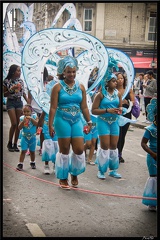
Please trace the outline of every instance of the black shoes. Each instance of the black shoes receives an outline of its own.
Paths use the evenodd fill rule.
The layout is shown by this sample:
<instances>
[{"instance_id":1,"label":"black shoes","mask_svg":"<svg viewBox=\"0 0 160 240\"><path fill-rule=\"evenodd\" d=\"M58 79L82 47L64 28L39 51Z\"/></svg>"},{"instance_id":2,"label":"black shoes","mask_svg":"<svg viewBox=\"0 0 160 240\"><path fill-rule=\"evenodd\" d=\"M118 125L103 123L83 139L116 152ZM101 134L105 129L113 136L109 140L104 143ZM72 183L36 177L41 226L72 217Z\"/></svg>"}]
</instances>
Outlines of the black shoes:
<instances>
[{"instance_id":1,"label":"black shoes","mask_svg":"<svg viewBox=\"0 0 160 240\"><path fill-rule=\"evenodd\" d=\"M16 168L17 170L22 171L23 169L23 163L18 163L17 167ZM35 162L30 162L30 165L32 169L36 169L36 167Z\"/></svg>"},{"instance_id":2,"label":"black shoes","mask_svg":"<svg viewBox=\"0 0 160 240\"><path fill-rule=\"evenodd\" d=\"M20 163L18 164L16 169L20 171L24 170L23 169L23 165L24 164Z\"/></svg>"},{"instance_id":3,"label":"black shoes","mask_svg":"<svg viewBox=\"0 0 160 240\"><path fill-rule=\"evenodd\" d=\"M15 152L19 152L20 151L17 146L17 143L16 145L15 143L13 147Z\"/></svg>"},{"instance_id":4,"label":"black shoes","mask_svg":"<svg viewBox=\"0 0 160 240\"><path fill-rule=\"evenodd\" d=\"M18 152L20 151L17 146L17 144L12 145L12 143L10 142L8 142L7 147L10 152L15 152L13 151Z\"/></svg>"},{"instance_id":5,"label":"black shoes","mask_svg":"<svg viewBox=\"0 0 160 240\"><path fill-rule=\"evenodd\" d=\"M11 142L8 142L7 147L10 152L14 152L14 147L13 147Z\"/></svg>"},{"instance_id":6,"label":"black shoes","mask_svg":"<svg viewBox=\"0 0 160 240\"><path fill-rule=\"evenodd\" d=\"M119 157L119 163L124 163L126 161L122 158L124 157Z\"/></svg>"},{"instance_id":7,"label":"black shoes","mask_svg":"<svg viewBox=\"0 0 160 240\"><path fill-rule=\"evenodd\" d=\"M30 165L32 169L36 169L36 167L35 162L30 162Z\"/></svg>"}]
</instances>

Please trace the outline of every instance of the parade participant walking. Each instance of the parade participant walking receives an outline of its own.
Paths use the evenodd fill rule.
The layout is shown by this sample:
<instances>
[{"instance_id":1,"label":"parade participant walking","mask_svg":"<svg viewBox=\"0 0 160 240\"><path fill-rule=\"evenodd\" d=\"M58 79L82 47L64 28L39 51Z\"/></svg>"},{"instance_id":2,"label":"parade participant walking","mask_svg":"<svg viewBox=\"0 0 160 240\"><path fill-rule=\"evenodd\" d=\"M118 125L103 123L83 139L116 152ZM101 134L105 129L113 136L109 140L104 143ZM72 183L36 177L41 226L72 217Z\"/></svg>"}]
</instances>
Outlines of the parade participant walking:
<instances>
[{"instance_id":1,"label":"parade participant walking","mask_svg":"<svg viewBox=\"0 0 160 240\"><path fill-rule=\"evenodd\" d=\"M50 136L49 131L48 123L49 119L49 115L43 111L39 119L38 123L38 127L42 127L42 133L44 137L44 140L42 144L42 160L44 163L44 174L48 174L52 173L50 171L49 161L53 163L53 171L55 171L55 166L56 154L58 151L58 139L56 134L55 132L53 138ZM48 95L51 95L51 91L53 87L56 83L56 81L52 80L47 84L46 89L46 93L47 91Z\"/></svg>"},{"instance_id":2,"label":"parade participant walking","mask_svg":"<svg viewBox=\"0 0 160 240\"><path fill-rule=\"evenodd\" d=\"M120 163L124 163L124 160L122 156L122 153L125 142L125 137L127 133L128 129L130 125L130 123L129 122L124 125L125 126L120 126L120 130L118 143L117 145L119 157L119 161ZM122 73L119 72L115 74L117 77L117 90L121 93L122 97L124 93L125 92L127 79L125 77ZM132 89L130 89L130 90L126 96L122 101L122 106L128 109L131 103L133 107L135 97L134 93ZM131 111L122 116L131 119L132 117Z\"/></svg>"},{"instance_id":3,"label":"parade participant walking","mask_svg":"<svg viewBox=\"0 0 160 240\"><path fill-rule=\"evenodd\" d=\"M142 138L141 145L145 152L147 152L147 157L146 159L149 175L144 188L143 197L157 198L157 100L156 98L152 98L151 102L147 105L148 118L151 123L152 121L152 125L148 126L144 128L146 129ZM149 210L152 211L156 211L157 201L158 200L142 199L142 204L147 205Z\"/></svg>"},{"instance_id":4,"label":"parade participant walking","mask_svg":"<svg viewBox=\"0 0 160 240\"><path fill-rule=\"evenodd\" d=\"M86 100L86 92L84 86L76 80L76 72L78 69L78 63L76 59L70 56L66 56L58 62L58 67L57 71L59 79L59 83L55 84L52 90L51 97L51 102L49 114L49 133L53 138L54 128L58 138L59 150L56 156L56 160L55 167L56 175L59 180L60 187L66 189L70 189L68 182L68 174L71 173L71 183L75 188L78 184L78 180L77 175L78 175L85 171L84 137L83 132L83 124L81 118L81 112L82 112L87 123L88 133L90 131L92 124L89 113ZM70 144L72 147L72 151L70 151ZM54 127L52 126L54 121Z\"/></svg>"},{"instance_id":5,"label":"parade participant walking","mask_svg":"<svg viewBox=\"0 0 160 240\"><path fill-rule=\"evenodd\" d=\"M91 115L92 125L92 127L90 133L86 134L85 132L84 135L84 142L85 140L84 148L87 159L87 161L86 162L91 165L95 165L95 164L92 158L93 158L95 148L96 144L96 141L98 137L98 133L96 125L96 122L97 120L95 116ZM89 153L87 157L87 155L86 150L89 149Z\"/></svg>"},{"instance_id":6,"label":"parade participant walking","mask_svg":"<svg viewBox=\"0 0 160 240\"><path fill-rule=\"evenodd\" d=\"M117 145L119 136L118 114L122 114L122 98L120 92L116 89L117 85L117 78L115 74L108 70L107 73L103 79L101 91L98 92L94 99L92 106L92 114L97 115L97 126L98 134L100 142L100 147L97 153L98 168L99 170L97 176L100 179L106 179L104 174L107 170L109 166L110 169L109 176L117 178L121 178L121 175L116 171L119 167L119 162Z\"/></svg>"},{"instance_id":7,"label":"parade participant walking","mask_svg":"<svg viewBox=\"0 0 160 240\"><path fill-rule=\"evenodd\" d=\"M3 89L4 97L8 97L7 98L6 108L11 122L11 126L9 132L9 140L7 146L8 150L12 152L17 151L15 152L19 152L17 145L19 134L18 123L19 125L19 119L22 114L23 102L21 98L23 96L26 102L28 102L28 99L24 90L24 83L22 79L20 78L21 72L21 70L19 66L15 64L14 64L10 66L8 74L3 83ZM14 138L14 143L13 140L13 136Z\"/></svg>"},{"instance_id":8,"label":"parade participant walking","mask_svg":"<svg viewBox=\"0 0 160 240\"><path fill-rule=\"evenodd\" d=\"M31 94L29 90L28 92L28 103L31 104L33 111L33 112L37 113L37 115L39 118L42 112L42 110L38 105ZM42 129L40 128L38 129L37 130L37 135L39 135L38 138L39 141L38 142L40 147L39 151L39 155L42 155L42 145L44 138L42 131ZM43 77L43 84L45 89L47 84L48 82L48 77L49 77L47 68L45 67L44 66ZM30 152L28 151L27 150L26 155L30 155Z\"/></svg>"},{"instance_id":9,"label":"parade participant walking","mask_svg":"<svg viewBox=\"0 0 160 240\"><path fill-rule=\"evenodd\" d=\"M18 127L20 131L22 128L21 145L21 151L18 165L17 166L17 170L21 171L22 169L23 171L23 163L25 158L25 154L28 148L30 152L30 159L31 157L30 165L32 169L36 169L35 160L36 139L36 131L38 123L38 118L36 113L33 114L32 111L33 111L31 105L27 104L23 107L23 114L20 118L20 122Z\"/></svg>"},{"instance_id":10,"label":"parade participant walking","mask_svg":"<svg viewBox=\"0 0 160 240\"><path fill-rule=\"evenodd\" d=\"M55 163L56 157L55 157L58 151L58 141L56 133L55 132L53 138L51 137L49 133L48 122L49 115L43 111L39 119L38 123L38 127L42 127L42 132L44 136L44 140L42 144L42 160L44 163L44 174L49 174L51 173L50 170L49 162L52 162L53 164L53 171L54 169Z\"/></svg>"}]
</instances>

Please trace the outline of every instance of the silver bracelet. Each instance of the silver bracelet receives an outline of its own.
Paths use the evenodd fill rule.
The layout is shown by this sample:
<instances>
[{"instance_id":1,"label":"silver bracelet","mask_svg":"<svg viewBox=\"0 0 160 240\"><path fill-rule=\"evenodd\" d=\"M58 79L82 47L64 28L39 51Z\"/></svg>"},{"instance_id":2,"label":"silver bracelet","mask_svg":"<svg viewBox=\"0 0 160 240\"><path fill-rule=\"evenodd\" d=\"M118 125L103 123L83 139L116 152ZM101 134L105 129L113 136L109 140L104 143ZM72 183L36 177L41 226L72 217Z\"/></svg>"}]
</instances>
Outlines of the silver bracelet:
<instances>
[{"instance_id":1,"label":"silver bracelet","mask_svg":"<svg viewBox=\"0 0 160 240\"><path fill-rule=\"evenodd\" d=\"M87 122L87 124L91 123L92 125L92 120L91 120Z\"/></svg>"}]
</instances>

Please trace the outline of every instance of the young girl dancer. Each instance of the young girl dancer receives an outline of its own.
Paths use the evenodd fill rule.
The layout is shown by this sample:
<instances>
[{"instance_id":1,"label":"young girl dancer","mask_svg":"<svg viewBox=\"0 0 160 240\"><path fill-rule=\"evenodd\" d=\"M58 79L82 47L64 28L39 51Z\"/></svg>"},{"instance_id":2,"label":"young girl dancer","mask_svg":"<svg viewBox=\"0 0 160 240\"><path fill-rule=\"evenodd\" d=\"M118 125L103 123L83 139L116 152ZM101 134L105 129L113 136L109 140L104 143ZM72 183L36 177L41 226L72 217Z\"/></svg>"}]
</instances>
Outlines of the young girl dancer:
<instances>
[{"instance_id":1,"label":"young girl dancer","mask_svg":"<svg viewBox=\"0 0 160 240\"><path fill-rule=\"evenodd\" d=\"M36 169L35 160L36 139L36 133L38 122L38 118L36 113L32 114L32 109L31 105L27 104L23 107L23 114L20 118L20 122L18 127L20 131L22 128L21 145L21 151L18 165L17 166L17 170L21 171L22 169L23 171L23 163L25 158L25 154L28 148L30 152L30 159L31 157L30 165L32 169Z\"/></svg>"},{"instance_id":2,"label":"young girl dancer","mask_svg":"<svg viewBox=\"0 0 160 240\"><path fill-rule=\"evenodd\" d=\"M146 129L142 138L141 145L145 152L147 152L147 158L146 158L149 175L144 188L143 197L157 198L157 98L152 98L151 102L147 105L146 109L147 113L148 113L147 118L150 122L154 122L149 126L145 127L145 129ZM145 205L147 205L149 210L152 211L156 211L157 201L158 200L143 199L142 202Z\"/></svg>"},{"instance_id":3,"label":"young girl dancer","mask_svg":"<svg viewBox=\"0 0 160 240\"><path fill-rule=\"evenodd\" d=\"M48 123L49 119L49 115L43 111L39 119L38 124L39 127L42 127L42 131L44 138L44 140L42 144L42 160L44 163L44 174L48 174L52 173L50 171L49 161L53 163L53 171L55 171L55 163L56 155L58 151L59 147L58 146L58 139L56 134L55 132L53 137L50 136L49 131ZM52 80L46 85L46 93L47 91L48 95L51 95L51 91L53 87L56 83L56 81Z\"/></svg>"}]
</instances>

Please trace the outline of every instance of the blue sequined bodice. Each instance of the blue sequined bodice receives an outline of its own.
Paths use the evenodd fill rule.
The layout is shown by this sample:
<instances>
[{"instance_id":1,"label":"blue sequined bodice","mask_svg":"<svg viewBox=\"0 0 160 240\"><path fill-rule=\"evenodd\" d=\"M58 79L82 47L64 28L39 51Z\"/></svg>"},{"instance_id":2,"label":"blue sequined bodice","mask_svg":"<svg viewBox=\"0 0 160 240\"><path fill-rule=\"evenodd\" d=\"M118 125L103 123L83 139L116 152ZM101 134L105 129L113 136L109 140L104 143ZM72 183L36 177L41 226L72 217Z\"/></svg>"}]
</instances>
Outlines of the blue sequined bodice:
<instances>
[{"instance_id":1,"label":"blue sequined bodice","mask_svg":"<svg viewBox=\"0 0 160 240\"><path fill-rule=\"evenodd\" d=\"M79 83L78 81L75 81L75 83L71 89L63 80L60 80L61 88L60 93L59 91L58 103L58 107L61 108L71 107L74 106L80 108L80 106L82 99L82 92L80 88Z\"/></svg>"},{"instance_id":2,"label":"blue sequined bodice","mask_svg":"<svg viewBox=\"0 0 160 240\"><path fill-rule=\"evenodd\" d=\"M119 107L119 101L118 92L116 89L112 95L106 94L102 100L101 101L99 107L100 109L117 108ZM111 116L117 116L114 114L108 113L104 113L106 114L99 115L104 117L108 116L106 117Z\"/></svg>"}]
</instances>

